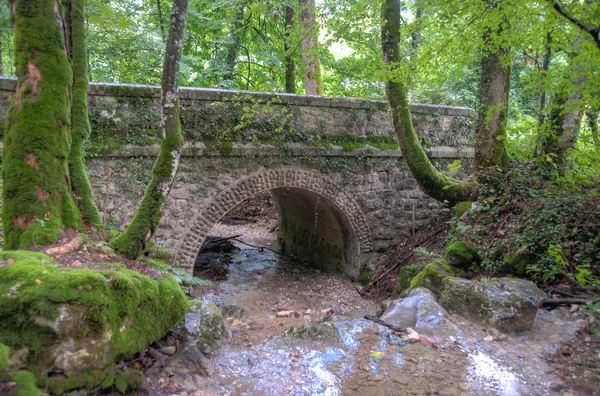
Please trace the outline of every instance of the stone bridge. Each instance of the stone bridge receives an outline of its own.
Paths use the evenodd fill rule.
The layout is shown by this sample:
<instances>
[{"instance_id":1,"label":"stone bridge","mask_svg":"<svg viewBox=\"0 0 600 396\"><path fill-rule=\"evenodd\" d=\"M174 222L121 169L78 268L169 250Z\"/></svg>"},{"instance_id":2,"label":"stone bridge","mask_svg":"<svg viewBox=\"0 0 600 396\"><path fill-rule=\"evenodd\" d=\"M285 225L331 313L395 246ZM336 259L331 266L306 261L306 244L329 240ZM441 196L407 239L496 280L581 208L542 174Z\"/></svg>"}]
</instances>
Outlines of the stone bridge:
<instances>
[{"instance_id":1,"label":"stone bridge","mask_svg":"<svg viewBox=\"0 0 600 396\"><path fill-rule=\"evenodd\" d=\"M390 122L386 102L270 93L256 93L181 87L182 123L186 142L176 183L170 195L156 239L158 247L171 249L174 265L191 271L201 245L215 224L236 205L258 193L269 191L276 203L280 222L278 240L287 252L308 260L321 269L342 271L352 278L357 278L363 265L436 217L435 203L422 194L402 158ZM158 129L160 94L159 87L101 84L92 84L90 88L90 110L92 134L87 151L87 164L98 207L109 214L108 228L123 229L131 219L148 181L160 141ZM431 105L413 105L411 109L415 126L432 160L441 168L458 159L468 166L473 153L469 146L474 114L472 109ZM15 79L0 78L0 113L3 121L16 85Z\"/></svg>"}]
</instances>

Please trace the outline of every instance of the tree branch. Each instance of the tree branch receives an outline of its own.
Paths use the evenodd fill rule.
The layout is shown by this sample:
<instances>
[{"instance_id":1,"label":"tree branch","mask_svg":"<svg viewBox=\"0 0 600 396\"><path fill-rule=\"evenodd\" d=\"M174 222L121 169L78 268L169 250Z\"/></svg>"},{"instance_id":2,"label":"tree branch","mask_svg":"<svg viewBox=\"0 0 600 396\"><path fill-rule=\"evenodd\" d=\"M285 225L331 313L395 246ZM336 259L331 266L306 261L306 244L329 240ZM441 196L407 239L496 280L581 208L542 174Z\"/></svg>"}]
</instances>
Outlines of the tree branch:
<instances>
[{"instance_id":1,"label":"tree branch","mask_svg":"<svg viewBox=\"0 0 600 396\"><path fill-rule=\"evenodd\" d=\"M589 24L586 24L580 21L572 15L568 13L566 9L557 1L553 1L553 8L562 16L580 29L586 32L592 36L597 47L600 49L600 27L595 27Z\"/></svg>"}]
</instances>

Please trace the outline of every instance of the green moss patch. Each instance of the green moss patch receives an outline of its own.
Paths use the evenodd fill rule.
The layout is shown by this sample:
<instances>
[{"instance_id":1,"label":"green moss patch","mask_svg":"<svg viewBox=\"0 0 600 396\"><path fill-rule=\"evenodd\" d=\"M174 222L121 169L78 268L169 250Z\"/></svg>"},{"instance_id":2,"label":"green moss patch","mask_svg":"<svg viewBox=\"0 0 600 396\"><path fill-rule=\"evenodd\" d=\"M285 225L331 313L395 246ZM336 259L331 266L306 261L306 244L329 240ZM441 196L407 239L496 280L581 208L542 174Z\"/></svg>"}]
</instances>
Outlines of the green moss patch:
<instances>
[{"instance_id":1,"label":"green moss patch","mask_svg":"<svg viewBox=\"0 0 600 396\"><path fill-rule=\"evenodd\" d=\"M466 202L461 202L457 203L454 207L455 213L455 217L457 218L461 217L464 213L472 209L472 202Z\"/></svg>"},{"instance_id":2,"label":"green moss patch","mask_svg":"<svg viewBox=\"0 0 600 396\"><path fill-rule=\"evenodd\" d=\"M133 370L126 373L120 373L114 381L114 386L119 392L124 394L128 389L135 389L140 386L145 382L145 377L143 373L139 370Z\"/></svg>"},{"instance_id":3,"label":"green moss patch","mask_svg":"<svg viewBox=\"0 0 600 396\"><path fill-rule=\"evenodd\" d=\"M24 362L36 375L40 376L52 369L63 371L72 378L63 379L65 385L51 385L58 391L84 384L98 384L103 381L115 361L134 354L165 334L169 329L182 319L187 311L187 299L173 277L168 276L152 279L135 271L123 269L107 270L77 269L60 268L52 264L51 257L29 252L0 252L0 260L15 260L0 268L0 342L14 349L28 348L29 353ZM64 349L73 341L77 344L75 350L80 357L57 361L53 352L60 347Z\"/></svg>"},{"instance_id":4,"label":"green moss patch","mask_svg":"<svg viewBox=\"0 0 600 396\"><path fill-rule=\"evenodd\" d=\"M0 344L0 375L2 375L7 368L8 366L10 348L3 344Z\"/></svg>"},{"instance_id":5,"label":"green moss patch","mask_svg":"<svg viewBox=\"0 0 600 396\"><path fill-rule=\"evenodd\" d=\"M425 266L422 271L417 274L411 281L409 286L410 290L420 287L428 289L437 297L439 297L443 288L442 282L446 277L454 275L455 271L451 266L441 261L437 260L430 263Z\"/></svg>"},{"instance_id":6,"label":"green moss patch","mask_svg":"<svg viewBox=\"0 0 600 396\"><path fill-rule=\"evenodd\" d=\"M16 371L8 374L9 379L17 384L15 388L12 390L12 394L16 396L33 396L42 395L42 394L37 387L36 382L35 376L31 372L25 371Z\"/></svg>"},{"instance_id":7,"label":"green moss patch","mask_svg":"<svg viewBox=\"0 0 600 396\"><path fill-rule=\"evenodd\" d=\"M478 249L472 248L465 243L461 241L454 241L447 246L446 253L446 259L449 264L463 269L467 269L474 265L480 262L479 252Z\"/></svg>"}]
</instances>

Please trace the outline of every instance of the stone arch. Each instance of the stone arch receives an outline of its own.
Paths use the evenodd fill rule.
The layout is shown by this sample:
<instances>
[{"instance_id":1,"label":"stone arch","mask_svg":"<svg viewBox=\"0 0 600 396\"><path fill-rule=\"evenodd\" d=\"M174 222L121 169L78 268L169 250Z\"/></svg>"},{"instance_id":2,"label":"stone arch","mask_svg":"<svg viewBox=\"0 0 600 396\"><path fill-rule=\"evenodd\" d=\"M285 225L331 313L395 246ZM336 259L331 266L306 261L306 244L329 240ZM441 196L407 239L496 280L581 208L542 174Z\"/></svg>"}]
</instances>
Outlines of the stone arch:
<instances>
[{"instance_id":1,"label":"stone arch","mask_svg":"<svg viewBox=\"0 0 600 396\"><path fill-rule=\"evenodd\" d=\"M174 265L182 269L192 272L196 257L207 235L223 216L241 202L261 192L285 188L306 190L323 197L329 204L335 208L349 226L348 238L354 252L346 256L352 261L347 269L344 265L344 272L354 278L358 277L361 263L360 256L364 253L371 251L372 247L371 232L364 215L355 199L342 188L334 183L327 177L315 171L297 168L282 168L280 169L264 169L244 177L225 189L217 193L209 203L199 212L179 244L175 254Z\"/></svg>"}]
</instances>

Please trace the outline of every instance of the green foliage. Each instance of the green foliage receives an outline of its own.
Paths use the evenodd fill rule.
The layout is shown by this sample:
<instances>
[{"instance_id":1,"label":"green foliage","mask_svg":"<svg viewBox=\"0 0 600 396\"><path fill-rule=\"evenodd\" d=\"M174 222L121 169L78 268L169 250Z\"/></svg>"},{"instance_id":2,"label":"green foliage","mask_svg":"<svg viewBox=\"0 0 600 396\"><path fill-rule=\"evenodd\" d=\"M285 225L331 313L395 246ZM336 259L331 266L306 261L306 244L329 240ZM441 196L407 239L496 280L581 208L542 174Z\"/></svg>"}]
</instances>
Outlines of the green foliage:
<instances>
[{"instance_id":1,"label":"green foliage","mask_svg":"<svg viewBox=\"0 0 600 396\"><path fill-rule=\"evenodd\" d=\"M593 243L600 230L600 196L597 188L599 180L593 178L575 187L568 176L549 181L529 164L513 169L508 175L500 189L490 188L482 191L477 208L455 225L455 239L470 240L479 247L482 260L479 270L485 273L509 273L525 275L535 281L551 284L566 278L591 290L598 289L600 276L600 249Z\"/></svg>"},{"instance_id":2,"label":"green foliage","mask_svg":"<svg viewBox=\"0 0 600 396\"><path fill-rule=\"evenodd\" d=\"M464 269L468 269L480 261L479 253L478 249L472 248L465 243L459 240L455 240L448 245L445 253L446 261L451 265Z\"/></svg>"}]
</instances>

